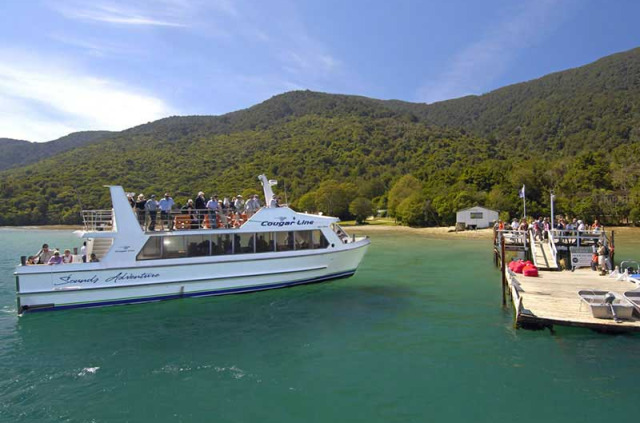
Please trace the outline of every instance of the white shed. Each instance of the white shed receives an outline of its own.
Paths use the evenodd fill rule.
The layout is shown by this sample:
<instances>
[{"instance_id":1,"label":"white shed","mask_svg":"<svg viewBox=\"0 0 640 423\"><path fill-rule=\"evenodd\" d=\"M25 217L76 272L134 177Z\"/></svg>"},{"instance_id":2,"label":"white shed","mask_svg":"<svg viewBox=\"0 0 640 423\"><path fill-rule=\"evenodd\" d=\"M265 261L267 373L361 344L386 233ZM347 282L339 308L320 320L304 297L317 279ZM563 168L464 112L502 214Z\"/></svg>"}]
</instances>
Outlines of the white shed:
<instances>
[{"instance_id":1,"label":"white shed","mask_svg":"<svg viewBox=\"0 0 640 423\"><path fill-rule=\"evenodd\" d=\"M487 228L492 226L499 218L499 212L479 206L475 206L473 207L461 210L456 213L456 222L460 223L464 223L466 227L477 228Z\"/></svg>"}]
</instances>

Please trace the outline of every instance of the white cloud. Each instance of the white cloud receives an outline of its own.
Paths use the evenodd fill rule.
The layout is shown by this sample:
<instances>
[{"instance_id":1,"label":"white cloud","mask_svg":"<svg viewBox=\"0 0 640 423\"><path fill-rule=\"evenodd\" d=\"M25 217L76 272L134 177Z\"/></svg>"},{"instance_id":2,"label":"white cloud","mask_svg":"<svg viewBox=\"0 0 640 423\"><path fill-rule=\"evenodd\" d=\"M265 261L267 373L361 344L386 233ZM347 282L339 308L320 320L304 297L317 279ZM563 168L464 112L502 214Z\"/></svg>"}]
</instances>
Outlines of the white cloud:
<instances>
[{"instance_id":1,"label":"white cloud","mask_svg":"<svg viewBox=\"0 0 640 423\"><path fill-rule=\"evenodd\" d=\"M167 13L170 9L164 8L159 8L155 12L151 7L145 8L139 8L131 6L127 4L114 2L97 2L90 4L73 3L70 5L61 5L57 3L52 4L52 7L67 18L115 24L132 25L162 26L171 27L182 27L187 25L176 21L177 17L173 14ZM176 10L172 8L170 10Z\"/></svg>"},{"instance_id":2,"label":"white cloud","mask_svg":"<svg viewBox=\"0 0 640 423\"><path fill-rule=\"evenodd\" d=\"M170 108L160 99L140 93L136 90L113 81L98 78L60 67L56 68L46 61L19 60L14 57L10 60L0 60L0 137L23 139L34 141L48 141L75 131L86 130L121 130L173 114ZM0 52L0 57L8 57Z\"/></svg>"},{"instance_id":3,"label":"white cloud","mask_svg":"<svg viewBox=\"0 0 640 423\"><path fill-rule=\"evenodd\" d=\"M503 74L520 52L524 48L547 36L566 16L561 5L557 0L536 0L527 3L516 12L493 26L491 30L477 41L455 55L448 69L438 77L425 83L418 91L418 100L429 103L473 94L480 94L496 79Z\"/></svg>"}]
</instances>

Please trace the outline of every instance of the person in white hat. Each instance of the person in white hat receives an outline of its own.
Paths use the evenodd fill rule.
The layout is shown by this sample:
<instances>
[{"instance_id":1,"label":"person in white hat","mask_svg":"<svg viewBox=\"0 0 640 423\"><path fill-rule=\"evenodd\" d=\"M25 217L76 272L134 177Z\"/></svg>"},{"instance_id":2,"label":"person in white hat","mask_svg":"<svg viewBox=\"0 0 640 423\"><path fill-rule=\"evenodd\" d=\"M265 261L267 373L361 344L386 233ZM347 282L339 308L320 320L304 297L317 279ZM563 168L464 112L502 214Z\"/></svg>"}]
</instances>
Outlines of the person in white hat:
<instances>
[{"instance_id":1,"label":"person in white hat","mask_svg":"<svg viewBox=\"0 0 640 423\"><path fill-rule=\"evenodd\" d=\"M234 201L234 206L237 212L237 213L241 213L244 208L244 202L242 196L243 195L237 195L235 200Z\"/></svg>"}]
</instances>

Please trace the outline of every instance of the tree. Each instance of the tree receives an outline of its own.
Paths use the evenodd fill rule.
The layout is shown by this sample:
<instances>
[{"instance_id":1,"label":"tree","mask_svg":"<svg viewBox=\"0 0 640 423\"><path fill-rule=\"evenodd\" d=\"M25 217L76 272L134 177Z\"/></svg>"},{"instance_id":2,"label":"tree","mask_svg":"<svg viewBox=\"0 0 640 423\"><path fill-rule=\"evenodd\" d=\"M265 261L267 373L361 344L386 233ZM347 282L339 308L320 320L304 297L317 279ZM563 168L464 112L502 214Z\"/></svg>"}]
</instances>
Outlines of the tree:
<instances>
[{"instance_id":1,"label":"tree","mask_svg":"<svg viewBox=\"0 0 640 423\"><path fill-rule=\"evenodd\" d=\"M400 203L397 208L397 218L403 223L410 226L423 226L426 221L426 199L422 193L418 192L414 192Z\"/></svg>"},{"instance_id":2,"label":"tree","mask_svg":"<svg viewBox=\"0 0 640 423\"><path fill-rule=\"evenodd\" d=\"M318 211L316 199L316 195L315 191L304 194L298 201L297 208L302 211L308 212L310 213L314 213Z\"/></svg>"},{"instance_id":3,"label":"tree","mask_svg":"<svg viewBox=\"0 0 640 423\"><path fill-rule=\"evenodd\" d=\"M333 179L322 183L319 188L315 191L316 203L318 209L328 215L337 216L343 218L348 216L348 209L350 201L355 195L357 188L352 183L339 183Z\"/></svg>"},{"instance_id":4,"label":"tree","mask_svg":"<svg viewBox=\"0 0 640 423\"><path fill-rule=\"evenodd\" d=\"M349 212L356 217L356 223L364 223L365 219L370 216L374 213L374 208L372 203L369 199L362 197L358 197L352 201L349 206Z\"/></svg>"},{"instance_id":5,"label":"tree","mask_svg":"<svg viewBox=\"0 0 640 423\"><path fill-rule=\"evenodd\" d=\"M422 189L422 184L418 179L408 173L398 180L393 186L389 192L388 199L388 209L391 216L396 216L396 210L400 203L413 194L419 193Z\"/></svg>"}]
</instances>

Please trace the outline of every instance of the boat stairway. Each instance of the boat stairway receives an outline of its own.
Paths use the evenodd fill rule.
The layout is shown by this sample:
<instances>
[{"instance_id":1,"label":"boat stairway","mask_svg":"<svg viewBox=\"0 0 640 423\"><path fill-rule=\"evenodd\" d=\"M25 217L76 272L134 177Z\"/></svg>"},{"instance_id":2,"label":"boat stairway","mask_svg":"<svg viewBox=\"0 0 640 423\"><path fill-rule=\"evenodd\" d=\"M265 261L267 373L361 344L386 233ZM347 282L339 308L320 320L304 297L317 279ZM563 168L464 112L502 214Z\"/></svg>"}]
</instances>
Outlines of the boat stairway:
<instances>
[{"instance_id":1,"label":"boat stairway","mask_svg":"<svg viewBox=\"0 0 640 423\"><path fill-rule=\"evenodd\" d=\"M111 247L113 240L112 238L94 238L92 244L91 252L95 254L98 259L102 259Z\"/></svg>"}]
</instances>

